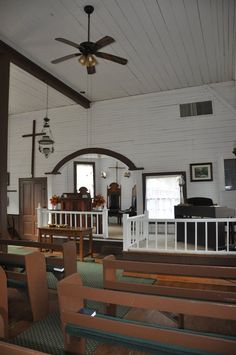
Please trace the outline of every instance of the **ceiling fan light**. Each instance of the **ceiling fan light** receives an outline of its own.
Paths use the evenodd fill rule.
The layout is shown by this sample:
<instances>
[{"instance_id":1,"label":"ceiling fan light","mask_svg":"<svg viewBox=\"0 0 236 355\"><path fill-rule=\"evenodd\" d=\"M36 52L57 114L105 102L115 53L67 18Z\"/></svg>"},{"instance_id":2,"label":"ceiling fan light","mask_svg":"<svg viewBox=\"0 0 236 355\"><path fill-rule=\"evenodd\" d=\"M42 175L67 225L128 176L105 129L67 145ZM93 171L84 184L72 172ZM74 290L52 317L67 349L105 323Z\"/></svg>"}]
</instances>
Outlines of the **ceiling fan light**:
<instances>
[{"instance_id":1,"label":"ceiling fan light","mask_svg":"<svg viewBox=\"0 0 236 355\"><path fill-rule=\"evenodd\" d=\"M86 66L88 67L95 66L97 63L97 61L94 55L90 54L88 54L87 57Z\"/></svg>"},{"instance_id":2,"label":"ceiling fan light","mask_svg":"<svg viewBox=\"0 0 236 355\"><path fill-rule=\"evenodd\" d=\"M80 64L82 65L86 65L87 61L87 56L83 54L79 59Z\"/></svg>"}]
</instances>

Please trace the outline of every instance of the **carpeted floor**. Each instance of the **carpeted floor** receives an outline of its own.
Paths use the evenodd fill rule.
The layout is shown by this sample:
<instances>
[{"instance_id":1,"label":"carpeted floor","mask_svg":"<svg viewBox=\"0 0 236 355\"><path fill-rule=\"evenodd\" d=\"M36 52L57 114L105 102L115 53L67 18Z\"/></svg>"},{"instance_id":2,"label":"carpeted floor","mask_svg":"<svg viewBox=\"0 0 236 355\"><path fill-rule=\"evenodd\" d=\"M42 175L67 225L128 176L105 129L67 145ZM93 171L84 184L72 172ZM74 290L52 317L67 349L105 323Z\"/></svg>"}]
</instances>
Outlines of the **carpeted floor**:
<instances>
[{"instance_id":1,"label":"carpeted floor","mask_svg":"<svg viewBox=\"0 0 236 355\"><path fill-rule=\"evenodd\" d=\"M53 355L64 355L62 333L60 327L59 310L51 314L44 320L33 324L31 327L14 338L11 342L18 345L49 353ZM89 259L84 262L78 262L78 266L77 269L80 274L83 281L84 285L96 288L102 288L103 280L102 265L94 262ZM128 277L123 277L120 271L119 277L131 282L135 280L135 282L152 283L153 279L147 279ZM50 289L56 289L57 283L58 282L56 278L52 273L48 273L48 284ZM89 355L93 353L97 345L96 341L88 340L87 345L86 354ZM87 307L95 309L100 313L105 313L102 305L92 302L88 302ZM127 313L128 309L127 307L120 307L116 310L119 317L123 317Z\"/></svg>"}]
</instances>

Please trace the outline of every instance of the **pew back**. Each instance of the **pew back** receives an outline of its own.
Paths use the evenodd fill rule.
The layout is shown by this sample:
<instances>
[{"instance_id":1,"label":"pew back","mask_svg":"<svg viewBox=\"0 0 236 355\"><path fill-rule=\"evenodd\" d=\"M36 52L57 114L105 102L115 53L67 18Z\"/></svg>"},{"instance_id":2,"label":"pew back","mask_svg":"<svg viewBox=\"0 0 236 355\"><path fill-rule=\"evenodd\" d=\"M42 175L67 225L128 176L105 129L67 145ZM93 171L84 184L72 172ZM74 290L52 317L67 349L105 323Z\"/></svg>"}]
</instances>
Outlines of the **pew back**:
<instances>
[{"instance_id":1,"label":"pew back","mask_svg":"<svg viewBox=\"0 0 236 355\"><path fill-rule=\"evenodd\" d=\"M62 252L62 258L60 257L50 256L46 257L47 272L48 271L54 272L53 268L64 268L64 276L68 276L73 273L77 272L77 258L76 243L73 241L68 241L61 244L39 243L40 242L21 240L16 240L0 239L0 246L8 246L10 245L26 247L37 248L38 250L45 249L52 249L56 251ZM15 264L19 266L19 262L16 255L15 260L16 258Z\"/></svg>"},{"instance_id":2,"label":"pew back","mask_svg":"<svg viewBox=\"0 0 236 355\"><path fill-rule=\"evenodd\" d=\"M105 289L143 293L150 294L163 295L176 297L177 296L185 298L194 298L198 299L236 303L236 292L226 290L198 289L181 286L162 285L157 283L150 285L124 281L118 279L116 270L122 270L133 273L143 273L153 275L176 275L181 276L217 279L232 280L236 281L236 270L235 266L198 265L191 265L175 264L159 262L141 262L126 260L116 260L114 255L108 255L103 260L103 284Z\"/></svg>"},{"instance_id":3,"label":"pew back","mask_svg":"<svg viewBox=\"0 0 236 355\"><path fill-rule=\"evenodd\" d=\"M41 352L27 348L19 346L4 342L0 341L0 353L4 355L49 355L51 354Z\"/></svg>"},{"instance_id":4,"label":"pew back","mask_svg":"<svg viewBox=\"0 0 236 355\"><path fill-rule=\"evenodd\" d=\"M33 318L34 321L37 321L47 316L49 309L48 288L46 270L46 264L44 255L39 252L35 252L25 255L8 254L0 253L0 264L6 268L10 266L19 267L24 267L26 272L12 271L6 271L8 279L15 280L22 283L23 286L26 285L30 302Z\"/></svg>"},{"instance_id":5,"label":"pew back","mask_svg":"<svg viewBox=\"0 0 236 355\"><path fill-rule=\"evenodd\" d=\"M151 309L166 312L170 312L214 318L236 320L236 305L220 302L205 301L193 299L185 299L178 297L168 297L149 295L135 293L89 288L83 286L79 274L73 274L58 283L59 306L64 337L65 350L77 354L85 352L85 342L83 337L95 337L97 340L100 336L103 341L114 341L118 338L120 343L127 341L127 336L130 340L130 343L144 340L144 352L147 346L153 346L157 349L169 348L186 351L209 351L217 353L222 353L233 354L235 350L236 340L234 337L227 337L211 334L207 334L179 329L145 324L113 317L107 315L91 317L78 312L85 304L87 300L108 304L112 303L118 305L146 309ZM142 350L142 342L140 342L140 350Z\"/></svg>"}]
</instances>

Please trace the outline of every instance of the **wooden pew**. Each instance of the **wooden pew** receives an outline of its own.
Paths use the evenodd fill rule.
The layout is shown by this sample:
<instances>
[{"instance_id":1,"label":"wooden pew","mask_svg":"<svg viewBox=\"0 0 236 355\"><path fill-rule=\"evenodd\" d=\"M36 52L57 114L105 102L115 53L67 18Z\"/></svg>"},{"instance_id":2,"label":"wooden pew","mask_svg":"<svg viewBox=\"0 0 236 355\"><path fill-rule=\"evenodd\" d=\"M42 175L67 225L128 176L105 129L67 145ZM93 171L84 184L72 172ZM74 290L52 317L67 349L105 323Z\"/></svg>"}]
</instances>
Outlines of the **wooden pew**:
<instances>
[{"instance_id":1,"label":"wooden pew","mask_svg":"<svg viewBox=\"0 0 236 355\"><path fill-rule=\"evenodd\" d=\"M19 346L1 341L0 342L0 354L5 355L43 355L49 355L51 354L41 352L27 348Z\"/></svg>"},{"instance_id":2,"label":"wooden pew","mask_svg":"<svg viewBox=\"0 0 236 355\"><path fill-rule=\"evenodd\" d=\"M49 309L48 288L46 272L46 264L44 255L37 251L26 255L21 255L5 253L0 253L0 264L6 268L10 266L18 267L24 267L25 271L26 272L12 271L5 270L9 282L12 283L13 287L17 287L25 288L28 293L29 299L34 322L44 318L48 315Z\"/></svg>"},{"instance_id":3,"label":"wooden pew","mask_svg":"<svg viewBox=\"0 0 236 355\"><path fill-rule=\"evenodd\" d=\"M7 246L11 245L16 246L28 247L40 249L44 249L48 250L51 249L62 252L62 257L48 256L46 257L46 261L47 271L55 272L54 268L60 268L60 269L64 268L64 272L59 274L65 276L69 276L69 275L77 272L77 260L76 243L73 241L68 241L61 244L55 244L51 245L50 243L41 243L33 241L19 240L0 239L0 246Z\"/></svg>"},{"instance_id":4,"label":"wooden pew","mask_svg":"<svg viewBox=\"0 0 236 355\"><path fill-rule=\"evenodd\" d=\"M182 286L168 286L156 283L151 285L125 281L117 279L117 270L123 270L129 273L135 273L155 275L184 276L188 277L201 278L219 279L235 281L235 283L231 285L236 287L236 268L235 266L202 265L194 265L175 264L159 262L142 262L126 260L116 260L115 256L110 255L103 258L103 285L105 289L134 292L159 295L171 296L175 297L178 296L185 298L193 298L205 300L230 302L231 303L236 303L236 292L232 292L227 290L200 289L184 287L184 282Z\"/></svg>"},{"instance_id":5,"label":"wooden pew","mask_svg":"<svg viewBox=\"0 0 236 355\"><path fill-rule=\"evenodd\" d=\"M109 255L103 259L103 283L104 289L123 291L166 296L186 298L229 303L236 303L236 266L202 265L192 264L186 265L179 263L174 264L161 262L142 262L127 260L116 260L115 256ZM148 274L158 279L152 285L143 283L123 281L117 278L116 270L124 270L125 274L134 273L137 277L139 273L141 278L143 274ZM174 314L171 316L181 329L185 327L185 316L182 314ZM109 311L111 315L116 315L116 305L110 304ZM227 286L215 286L216 279L218 283L226 283L225 280L229 281ZM163 277L170 282L158 281L159 277L160 281ZM194 283L189 284L189 278L194 279ZM208 284L203 284L207 277Z\"/></svg>"},{"instance_id":6,"label":"wooden pew","mask_svg":"<svg viewBox=\"0 0 236 355\"><path fill-rule=\"evenodd\" d=\"M60 312L65 350L74 354L85 354L85 338L91 338L105 342L124 344L129 347L138 349L144 351L155 351L157 354L159 350L169 351L174 350L182 354L191 352L198 353L207 351L219 354L235 354L236 338L228 336L219 336L219 334L197 332L185 330L138 322L114 317L107 315L100 315L98 314L94 317L84 314L79 313L79 310L84 307L87 300L108 304L112 303L116 305L166 312L173 312L196 316L200 316L214 318L236 320L236 304L231 304L224 302L207 301L177 297L170 297L99 289L84 287L79 274L74 274L58 282L58 291Z\"/></svg>"},{"instance_id":7,"label":"wooden pew","mask_svg":"<svg viewBox=\"0 0 236 355\"><path fill-rule=\"evenodd\" d=\"M5 272L1 266L0 269L0 338L6 339L8 336L8 302L7 283L7 278Z\"/></svg>"}]
</instances>

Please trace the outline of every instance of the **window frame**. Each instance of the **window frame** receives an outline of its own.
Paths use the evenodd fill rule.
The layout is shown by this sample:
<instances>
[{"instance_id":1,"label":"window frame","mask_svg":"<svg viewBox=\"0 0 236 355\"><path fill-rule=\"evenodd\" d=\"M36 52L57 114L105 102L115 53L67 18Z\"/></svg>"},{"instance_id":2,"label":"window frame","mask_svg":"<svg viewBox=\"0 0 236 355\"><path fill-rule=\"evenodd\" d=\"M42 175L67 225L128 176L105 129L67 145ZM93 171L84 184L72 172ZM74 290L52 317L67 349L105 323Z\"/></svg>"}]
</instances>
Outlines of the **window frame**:
<instances>
[{"instance_id":1,"label":"window frame","mask_svg":"<svg viewBox=\"0 0 236 355\"><path fill-rule=\"evenodd\" d=\"M185 182L185 183L183 186L183 193L184 199L186 202L187 194L187 189L186 172L184 171L172 171L170 172L161 172L143 173L142 175L142 179L143 197L143 213L145 212L146 198L146 178L152 176L158 176L156 177L165 176L182 175Z\"/></svg>"},{"instance_id":2,"label":"window frame","mask_svg":"<svg viewBox=\"0 0 236 355\"><path fill-rule=\"evenodd\" d=\"M90 196L93 198L96 194L96 187L95 183L96 179L95 173L96 175L95 166L95 162L91 161L74 161L73 165L74 169L74 191L75 193L79 192L77 190L76 182L77 184L77 165L91 165L93 169L93 180L94 192L94 196Z\"/></svg>"}]
</instances>

